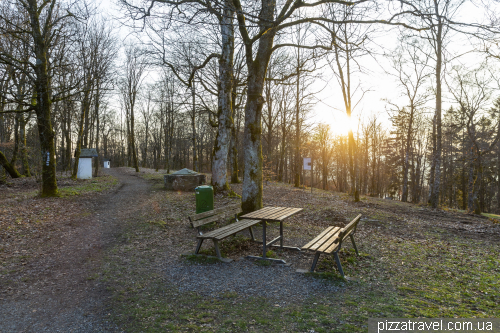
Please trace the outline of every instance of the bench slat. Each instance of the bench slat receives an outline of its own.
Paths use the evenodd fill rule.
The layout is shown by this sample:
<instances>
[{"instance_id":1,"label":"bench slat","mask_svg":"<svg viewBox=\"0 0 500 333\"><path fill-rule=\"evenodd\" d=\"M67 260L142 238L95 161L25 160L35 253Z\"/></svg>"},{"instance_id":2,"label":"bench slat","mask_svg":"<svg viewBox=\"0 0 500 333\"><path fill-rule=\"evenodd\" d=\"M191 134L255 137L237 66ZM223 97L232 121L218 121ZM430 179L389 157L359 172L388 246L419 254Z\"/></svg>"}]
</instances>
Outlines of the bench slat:
<instances>
[{"instance_id":1,"label":"bench slat","mask_svg":"<svg viewBox=\"0 0 500 333\"><path fill-rule=\"evenodd\" d=\"M234 205L217 208L216 209L189 216L190 221L195 221L211 216L216 215L220 213L224 213L231 210L231 211L239 209L241 210L241 206L240 204L236 204Z\"/></svg>"},{"instance_id":2,"label":"bench slat","mask_svg":"<svg viewBox=\"0 0 500 333\"><path fill-rule=\"evenodd\" d=\"M340 228L338 227L331 226L326 229L311 241L303 247L302 248L302 249L309 250L315 250L319 247L332 236L339 232Z\"/></svg>"},{"instance_id":3,"label":"bench slat","mask_svg":"<svg viewBox=\"0 0 500 333\"><path fill-rule=\"evenodd\" d=\"M219 214L205 218L201 220L193 221L191 225L195 228L203 225L222 220L234 217L235 213L234 211L230 211L232 212L228 212Z\"/></svg>"},{"instance_id":4,"label":"bench slat","mask_svg":"<svg viewBox=\"0 0 500 333\"><path fill-rule=\"evenodd\" d=\"M336 227L333 229L320 240L309 249L311 250L318 251L322 252L322 249L325 248L336 241L341 230L339 227Z\"/></svg>"},{"instance_id":5,"label":"bench slat","mask_svg":"<svg viewBox=\"0 0 500 333\"><path fill-rule=\"evenodd\" d=\"M339 242L339 239L340 229L336 236L335 235L326 241L319 247L317 249L318 252L325 252L326 250L330 250L331 248L335 248L338 246Z\"/></svg>"},{"instance_id":6,"label":"bench slat","mask_svg":"<svg viewBox=\"0 0 500 333\"><path fill-rule=\"evenodd\" d=\"M255 222L251 223L241 223L237 222L237 225L230 230L228 230L218 234L216 237L217 240L221 240L227 237L235 234L239 232L256 224L262 222L259 220L250 220Z\"/></svg>"},{"instance_id":7,"label":"bench slat","mask_svg":"<svg viewBox=\"0 0 500 333\"><path fill-rule=\"evenodd\" d=\"M226 233L230 233L240 228L245 228L241 222L242 221L237 221L239 222L232 223L223 227L213 230L202 235L197 236L197 238L216 238L216 239L220 236Z\"/></svg>"},{"instance_id":8,"label":"bench slat","mask_svg":"<svg viewBox=\"0 0 500 333\"><path fill-rule=\"evenodd\" d=\"M335 227L331 226L324 230L317 236L308 243L302 247L302 250L306 250L308 249L314 244L328 232Z\"/></svg>"},{"instance_id":9,"label":"bench slat","mask_svg":"<svg viewBox=\"0 0 500 333\"><path fill-rule=\"evenodd\" d=\"M328 254L329 254L336 250L339 245L338 238L336 242L335 240L330 246L326 248L322 251L321 252Z\"/></svg>"},{"instance_id":10,"label":"bench slat","mask_svg":"<svg viewBox=\"0 0 500 333\"><path fill-rule=\"evenodd\" d=\"M202 235L197 236L198 239L212 239L221 240L227 237L236 233L252 226L261 222L260 220L243 220L233 223L221 228L212 231Z\"/></svg>"}]
</instances>

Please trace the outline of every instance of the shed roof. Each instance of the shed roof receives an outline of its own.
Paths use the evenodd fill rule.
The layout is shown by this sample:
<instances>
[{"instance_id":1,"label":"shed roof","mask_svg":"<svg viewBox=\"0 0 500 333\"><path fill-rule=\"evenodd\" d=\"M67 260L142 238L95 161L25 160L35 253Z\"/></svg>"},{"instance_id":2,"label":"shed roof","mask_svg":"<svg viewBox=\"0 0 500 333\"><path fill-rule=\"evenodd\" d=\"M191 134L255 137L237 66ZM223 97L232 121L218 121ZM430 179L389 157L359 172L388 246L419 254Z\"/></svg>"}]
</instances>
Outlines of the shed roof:
<instances>
[{"instance_id":1,"label":"shed roof","mask_svg":"<svg viewBox=\"0 0 500 333\"><path fill-rule=\"evenodd\" d=\"M184 169L177 171L171 174L174 175L197 175L198 173L192 170L185 168Z\"/></svg>"},{"instance_id":2,"label":"shed roof","mask_svg":"<svg viewBox=\"0 0 500 333\"><path fill-rule=\"evenodd\" d=\"M97 152L95 148L91 148L87 149L81 149L80 158L85 158L98 157L98 156Z\"/></svg>"}]
</instances>

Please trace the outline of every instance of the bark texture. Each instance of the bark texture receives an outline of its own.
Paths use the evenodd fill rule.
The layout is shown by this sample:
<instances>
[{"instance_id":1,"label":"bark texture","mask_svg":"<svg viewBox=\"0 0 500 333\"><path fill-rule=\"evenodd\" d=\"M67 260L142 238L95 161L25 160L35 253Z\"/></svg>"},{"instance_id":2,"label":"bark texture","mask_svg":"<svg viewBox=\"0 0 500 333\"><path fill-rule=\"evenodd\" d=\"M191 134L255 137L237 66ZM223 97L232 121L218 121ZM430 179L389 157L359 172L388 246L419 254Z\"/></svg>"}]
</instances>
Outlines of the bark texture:
<instances>
[{"instance_id":1,"label":"bark texture","mask_svg":"<svg viewBox=\"0 0 500 333\"><path fill-rule=\"evenodd\" d=\"M218 131L215 141L213 158L212 163L212 183L215 193L225 191L230 189L228 183L227 178L228 155L231 137L231 130L233 126L232 112L233 74L234 42L234 29L233 25L234 17L234 10L230 5L232 1L227 1L220 21L220 25L222 41L222 51L219 60L218 106Z\"/></svg>"},{"instance_id":2,"label":"bark texture","mask_svg":"<svg viewBox=\"0 0 500 333\"><path fill-rule=\"evenodd\" d=\"M267 69L272 52L273 43L275 35L275 30L270 30L259 39L259 43L255 55L255 60L252 54L252 42L247 38L244 39L246 54L246 61L248 72L248 91L245 109L244 150L244 160L245 162L242 199L242 208L244 212L250 212L262 208L262 196L263 192L262 175L262 166L263 162L262 151L262 111L264 100L262 95ZM270 0L264 0L262 3L262 9L259 16L260 20L260 33L269 29L268 23L272 21L275 8L275 2ZM238 16L240 30L248 37L246 29L241 29L244 24L241 16Z\"/></svg>"}]
</instances>

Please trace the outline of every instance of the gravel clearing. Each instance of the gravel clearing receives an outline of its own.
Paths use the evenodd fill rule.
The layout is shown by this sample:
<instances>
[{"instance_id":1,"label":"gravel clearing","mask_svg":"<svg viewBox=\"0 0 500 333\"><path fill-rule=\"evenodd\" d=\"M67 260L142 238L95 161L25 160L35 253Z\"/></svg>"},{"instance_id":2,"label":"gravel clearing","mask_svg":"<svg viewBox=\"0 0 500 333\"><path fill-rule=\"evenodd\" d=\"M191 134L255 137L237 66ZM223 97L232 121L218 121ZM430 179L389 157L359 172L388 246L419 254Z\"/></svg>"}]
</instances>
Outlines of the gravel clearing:
<instances>
[{"instance_id":1,"label":"gravel clearing","mask_svg":"<svg viewBox=\"0 0 500 333\"><path fill-rule=\"evenodd\" d=\"M169 263L165 270L165 274L168 280L178 287L179 292L191 291L208 297L222 297L228 293L236 293L240 298L255 297L262 297L279 302L299 302L308 297L318 296L330 293L338 292L340 288L332 284L301 273L297 273L294 267L275 263L271 266L258 266L253 260L242 259L228 263L202 265L196 264L188 265L177 262Z\"/></svg>"}]
</instances>

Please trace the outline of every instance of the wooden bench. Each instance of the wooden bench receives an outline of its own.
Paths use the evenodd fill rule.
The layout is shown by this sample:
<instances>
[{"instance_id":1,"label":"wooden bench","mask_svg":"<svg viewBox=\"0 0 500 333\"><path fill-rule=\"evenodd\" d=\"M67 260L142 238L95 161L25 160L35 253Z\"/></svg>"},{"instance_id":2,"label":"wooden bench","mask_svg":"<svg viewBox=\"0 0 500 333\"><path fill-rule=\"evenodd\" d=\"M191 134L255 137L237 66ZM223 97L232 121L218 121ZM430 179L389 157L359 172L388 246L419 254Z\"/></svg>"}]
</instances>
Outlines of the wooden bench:
<instances>
[{"instance_id":1,"label":"wooden bench","mask_svg":"<svg viewBox=\"0 0 500 333\"><path fill-rule=\"evenodd\" d=\"M230 236L247 229L249 230L252 240L255 240L252 227L262 221L253 219L247 220L238 220L238 214L242 212L240 204L219 208L190 216L189 219L192 226L198 230L198 237L197 235L198 242L196 247L195 254L199 253L202 244L205 239L210 239L213 241L217 257L222 259L218 245L218 242ZM234 216L235 222L227 225L218 229L213 230L202 234L201 227L210 223L216 222L224 220L232 219Z\"/></svg>"},{"instance_id":2,"label":"wooden bench","mask_svg":"<svg viewBox=\"0 0 500 333\"><path fill-rule=\"evenodd\" d=\"M344 228L334 227L333 226L329 227L308 243L302 247L302 250L308 250L316 252L310 272L313 272L317 263L319 256L323 253L329 254L333 252L338 269L341 275L344 277L344 273L339 258L338 253L341 248L342 243L347 236L349 236L357 255L359 255L353 236L355 232L362 215L360 214L355 218L346 226Z\"/></svg>"}]
</instances>

